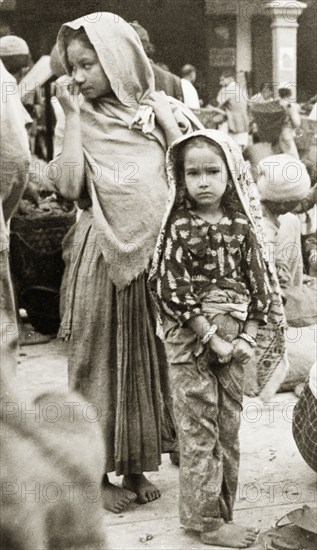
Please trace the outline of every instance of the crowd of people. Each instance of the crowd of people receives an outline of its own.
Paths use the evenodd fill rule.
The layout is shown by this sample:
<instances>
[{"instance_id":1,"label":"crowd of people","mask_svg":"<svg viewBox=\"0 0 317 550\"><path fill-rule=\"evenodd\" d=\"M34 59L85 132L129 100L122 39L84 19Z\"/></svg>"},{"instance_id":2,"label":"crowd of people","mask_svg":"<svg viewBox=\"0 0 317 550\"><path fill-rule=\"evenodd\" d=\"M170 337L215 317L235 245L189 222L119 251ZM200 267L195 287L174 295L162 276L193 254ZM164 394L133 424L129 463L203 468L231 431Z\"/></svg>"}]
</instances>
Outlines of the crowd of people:
<instances>
[{"instance_id":1,"label":"crowd of people","mask_svg":"<svg viewBox=\"0 0 317 550\"><path fill-rule=\"evenodd\" d=\"M100 13L96 19L84 17L64 24L58 33L56 51L61 72L55 86L60 107L56 127L55 158L50 162L54 191L79 205L78 220L64 240L65 260L63 311L59 337L68 341L70 389L102 411L98 426L104 449L98 458L103 507L118 514L135 501L144 504L160 498L160 490L143 473L159 470L162 452L179 453L180 471L180 522L198 533L202 542L208 545L244 548L256 541L258 530L232 523L239 468L239 421L244 392L244 370L252 364L254 384L249 393L268 397L267 387L276 392L289 367L285 338L286 321L294 314L288 304L296 294L298 304L305 304L303 315L306 324L316 322L316 308L313 297L316 289L316 213L316 166L300 161L293 134L301 119L285 83L279 86L279 103L285 114L278 139L265 145L255 136L260 133L252 105L273 102L271 85L265 84L256 96L246 97L232 70L223 70L216 106L226 114L221 130L206 130L195 113L202 107L195 87L196 69L192 64L183 66L180 78L154 63L148 33L135 21L130 24L109 13ZM25 124L31 123L16 94L5 106L7 147L1 154L1 165L17 167L7 176L1 196L1 227L7 235L8 222L28 181L25 166L30 160ZM29 55L26 43L16 36L0 38L1 78L4 83L22 79ZM15 309L7 255L8 237L1 252L3 291L1 306L9 322L14 323ZM9 379L15 374L16 342L14 338L7 346L5 377ZM310 216L311 227L303 240L301 215ZM120 487L108 481L110 471L124 477ZM80 453L80 437L75 440Z\"/></svg>"}]
</instances>

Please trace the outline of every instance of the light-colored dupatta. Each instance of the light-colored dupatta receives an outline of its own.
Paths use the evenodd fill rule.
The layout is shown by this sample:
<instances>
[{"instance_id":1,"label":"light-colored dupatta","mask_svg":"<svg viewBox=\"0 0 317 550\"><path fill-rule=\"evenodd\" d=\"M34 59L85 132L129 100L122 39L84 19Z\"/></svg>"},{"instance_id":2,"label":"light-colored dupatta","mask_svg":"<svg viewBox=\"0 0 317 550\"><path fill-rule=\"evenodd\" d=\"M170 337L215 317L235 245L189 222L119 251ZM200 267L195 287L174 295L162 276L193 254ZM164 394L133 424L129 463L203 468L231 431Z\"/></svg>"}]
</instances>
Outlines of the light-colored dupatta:
<instances>
[{"instance_id":1,"label":"light-colored dupatta","mask_svg":"<svg viewBox=\"0 0 317 550\"><path fill-rule=\"evenodd\" d=\"M81 128L86 164L86 178L88 191L92 200L93 226L96 232L96 237L109 271L109 276L120 291L147 269L155 246L165 208L168 191L165 168L166 141L162 131L155 123L154 113L151 108L139 105L140 101L154 90L154 75L139 38L132 27L116 15L109 13L96 13L63 25L58 36L58 50L65 68L70 72L67 57L65 28L79 29L83 27L97 54L100 62L110 82L115 98L102 98L92 101L83 101L81 105ZM182 121L188 132L192 126L201 127L199 121L180 103L174 100L173 105L176 120L181 109Z\"/></svg>"},{"instance_id":2,"label":"light-colored dupatta","mask_svg":"<svg viewBox=\"0 0 317 550\"><path fill-rule=\"evenodd\" d=\"M213 141L223 150L235 189L245 212L256 234L266 265L273 297L267 325L259 328L257 339L258 344L257 355L260 390L263 389L278 367L285 353L285 342L284 331L286 324L278 279L267 257L261 207L249 168L249 163L245 162L238 146L227 134L216 130L199 130L188 136L184 136L175 141L169 149L166 157L169 188L169 193L167 205L153 258L149 279L151 286L155 292L155 287L159 272L165 238L166 225L173 210L177 194L177 176L175 162L179 148L185 141L194 137L203 136Z\"/></svg>"}]
</instances>

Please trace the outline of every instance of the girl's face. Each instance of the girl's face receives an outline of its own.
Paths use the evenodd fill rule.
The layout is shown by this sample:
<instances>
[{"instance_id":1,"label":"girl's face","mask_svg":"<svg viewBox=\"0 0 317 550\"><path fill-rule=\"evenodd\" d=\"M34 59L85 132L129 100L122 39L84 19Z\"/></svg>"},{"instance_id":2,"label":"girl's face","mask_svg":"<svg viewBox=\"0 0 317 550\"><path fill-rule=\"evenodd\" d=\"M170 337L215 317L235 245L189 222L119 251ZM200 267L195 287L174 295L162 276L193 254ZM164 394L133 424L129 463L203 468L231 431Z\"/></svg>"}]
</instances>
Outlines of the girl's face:
<instances>
[{"instance_id":1,"label":"girl's face","mask_svg":"<svg viewBox=\"0 0 317 550\"><path fill-rule=\"evenodd\" d=\"M112 93L112 89L109 80L105 74L95 51L84 46L79 40L76 39L71 41L67 49L68 60L71 70L72 75L79 87L82 94L88 99L95 99Z\"/></svg>"},{"instance_id":2,"label":"girl's face","mask_svg":"<svg viewBox=\"0 0 317 550\"><path fill-rule=\"evenodd\" d=\"M216 207L220 206L221 199L226 189L228 181L228 172L226 164L219 153L218 149L211 144L204 144L200 147L191 147L185 148L184 157L184 180L186 188L190 196L195 202L198 208L201 207L205 208L209 206Z\"/></svg>"}]
</instances>

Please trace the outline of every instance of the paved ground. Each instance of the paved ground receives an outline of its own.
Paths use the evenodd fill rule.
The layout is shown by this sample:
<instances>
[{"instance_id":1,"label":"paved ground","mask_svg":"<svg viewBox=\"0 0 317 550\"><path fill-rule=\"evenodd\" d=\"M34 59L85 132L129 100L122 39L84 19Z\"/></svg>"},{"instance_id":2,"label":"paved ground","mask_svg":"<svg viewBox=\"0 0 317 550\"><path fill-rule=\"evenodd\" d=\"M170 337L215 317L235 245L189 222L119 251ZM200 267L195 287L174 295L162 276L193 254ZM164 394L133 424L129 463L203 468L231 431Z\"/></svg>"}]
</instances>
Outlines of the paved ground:
<instances>
[{"instance_id":1,"label":"paved ground","mask_svg":"<svg viewBox=\"0 0 317 550\"><path fill-rule=\"evenodd\" d=\"M296 398L293 393L284 393L276 396L263 411L257 401L247 398L244 405L241 433L241 460L240 481L236 506L235 519L243 524L257 526L261 529L269 528L278 519L289 511L305 503L316 507L316 475L305 463L298 452L292 437L291 428L291 417ZM150 479L158 484L162 492L162 499L147 505L133 505L124 513L118 516L105 512L105 528L107 532L109 548L113 550L151 549L156 550L201 549L207 547L200 543L195 534L186 532L179 524L177 499L178 487L178 469L170 463L168 456L164 456L162 466L159 472L150 474ZM22 346L18 371L18 378L28 398L45 390L55 388L67 388L66 345L53 341L48 344ZM143 542L147 534L151 540Z\"/></svg>"}]
</instances>

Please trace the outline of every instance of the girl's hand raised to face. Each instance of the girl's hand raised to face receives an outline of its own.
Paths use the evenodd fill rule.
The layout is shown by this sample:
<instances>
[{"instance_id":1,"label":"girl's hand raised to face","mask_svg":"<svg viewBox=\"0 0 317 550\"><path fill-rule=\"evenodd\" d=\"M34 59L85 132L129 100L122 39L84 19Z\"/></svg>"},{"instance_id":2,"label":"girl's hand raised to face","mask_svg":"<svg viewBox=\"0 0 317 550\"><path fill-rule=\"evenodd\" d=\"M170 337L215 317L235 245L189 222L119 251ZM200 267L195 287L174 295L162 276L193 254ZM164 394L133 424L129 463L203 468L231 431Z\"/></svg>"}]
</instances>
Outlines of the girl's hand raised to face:
<instances>
[{"instance_id":1,"label":"girl's hand raised to face","mask_svg":"<svg viewBox=\"0 0 317 550\"><path fill-rule=\"evenodd\" d=\"M56 96L60 103L64 111L65 115L72 113L78 113L79 115L80 110L78 98L79 88L75 81L71 76L64 75L56 80Z\"/></svg>"}]
</instances>

